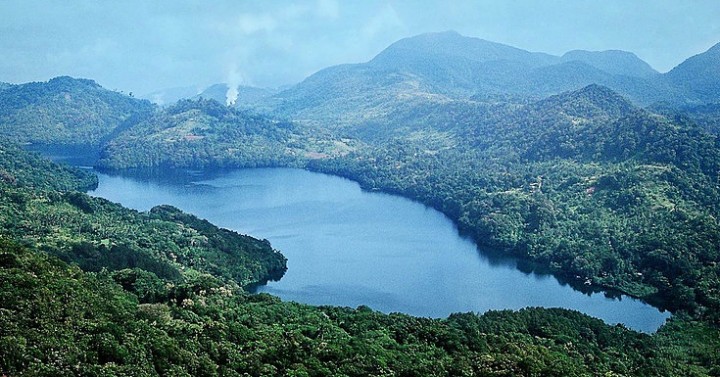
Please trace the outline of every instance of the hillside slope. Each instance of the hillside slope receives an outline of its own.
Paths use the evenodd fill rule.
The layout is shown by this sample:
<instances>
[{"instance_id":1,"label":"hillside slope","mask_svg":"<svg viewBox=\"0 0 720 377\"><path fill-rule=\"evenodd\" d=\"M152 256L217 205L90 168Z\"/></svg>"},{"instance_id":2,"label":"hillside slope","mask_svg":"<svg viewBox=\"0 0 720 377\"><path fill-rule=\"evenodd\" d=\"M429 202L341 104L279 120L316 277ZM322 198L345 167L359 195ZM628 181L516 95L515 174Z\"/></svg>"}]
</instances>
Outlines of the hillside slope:
<instances>
[{"instance_id":1,"label":"hillside slope","mask_svg":"<svg viewBox=\"0 0 720 377\"><path fill-rule=\"evenodd\" d=\"M139 100L123 94L104 89L92 80L58 77L45 82L36 82L10 86L0 92L0 135L19 143L62 144L86 144L99 145L119 130L129 126L139 118L155 110L149 101Z\"/></svg>"},{"instance_id":2,"label":"hillside slope","mask_svg":"<svg viewBox=\"0 0 720 377\"><path fill-rule=\"evenodd\" d=\"M689 58L666 74L665 77L671 83L688 91L694 95L694 100L703 103L720 103L720 42L704 52Z\"/></svg>"},{"instance_id":3,"label":"hillside slope","mask_svg":"<svg viewBox=\"0 0 720 377\"><path fill-rule=\"evenodd\" d=\"M103 168L116 169L143 167L237 167L280 166L297 164L307 159L345 152L348 147L342 141L332 139L324 132L299 126L292 122L275 120L228 107L212 100L184 100L173 106L157 113L124 132L109 142L103 151L98 165Z\"/></svg>"}]
</instances>

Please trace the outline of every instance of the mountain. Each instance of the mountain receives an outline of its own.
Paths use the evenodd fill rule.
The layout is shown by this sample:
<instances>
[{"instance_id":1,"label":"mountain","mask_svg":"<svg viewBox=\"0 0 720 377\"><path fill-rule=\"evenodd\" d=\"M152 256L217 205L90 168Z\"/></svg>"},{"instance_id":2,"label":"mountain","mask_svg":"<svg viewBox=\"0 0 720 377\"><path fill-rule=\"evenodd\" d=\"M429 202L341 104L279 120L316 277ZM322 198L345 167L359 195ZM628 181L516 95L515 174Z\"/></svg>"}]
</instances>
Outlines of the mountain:
<instances>
[{"instance_id":1,"label":"mountain","mask_svg":"<svg viewBox=\"0 0 720 377\"><path fill-rule=\"evenodd\" d=\"M369 62L376 65L391 67L395 65L404 69L413 64L421 63L422 58L431 57L436 59L441 57L448 61L458 60L469 62L482 63L504 61L521 63L530 67L537 67L556 63L559 58L547 54L530 52L517 48L476 38L462 36L456 32L451 31L447 32L423 34L414 37L406 38L392 44Z\"/></svg>"},{"instance_id":2,"label":"mountain","mask_svg":"<svg viewBox=\"0 0 720 377\"><path fill-rule=\"evenodd\" d=\"M716 103L720 102L720 42L704 52L689 58L666 74L665 78L671 83L686 90L694 95L696 101L707 103Z\"/></svg>"},{"instance_id":3,"label":"mountain","mask_svg":"<svg viewBox=\"0 0 720 377\"><path fill-rule=\"evenodd\" d=\"M2 82L0 82L0 91L7 89L13 86L13 85L8 83Z\"/></svg>"},{"instance_id":4,"label":"mountain","mask_svg":"<svg viewBox=\"0 0 720 377\"><path fill-rule=\"evenodd\" d=\"M117 130L127 127L138 118L154 111L154 107L149 101L136 99L126 95L105 89L93 81L68 77L58 77L45 82L36 82L11 86L0 92L0 134L17 142L28 143L85 144L99 145Z\"/></svg>"},{"instance_id":5,"label":"mountain","mask_svg":"<svg viewBox=\"0 0 720 377\"><path fill-rule=\"evenodd\" d=\"M418 35L395 42L367 63L341 65L321 70L295 86L262 101L258 108L305 121L330 123L342 126L371 122L385 116L397 106L421 106L453 101L494 101L501 98L522 102L581 88L591 84L606 86L626 96L638 104L645 105L661 101L683 102L686 97L685 90L663 80L661 75L632 53L620 51L571 51L560 57L542 53L531 52L501 44L463 36L453 31Z\"/></svg>"},{"instance_id":6,"label":"mountain","mask_svg":"<svg viewBox=\"0 0 720 377\"><path fill-rule=\"evenodd\" d=\"M408 73L393 71L378 72L376 68L363 65L341 65L322 70L306 79L299 84L264 100L259 109L284 117L289 117L297 121L306 121L315 124L322 124L332 127L358 123L382 116L395 109L399 103L417 102L422 103L450 100L446 95L439 94L421 77Z\"/></svg>"},{"instance_id":7,"label":"mountain","mask_svg":"<svg viewBox=\"0 0 720 377\"><path fill-rule=\"evenodd\" d=\"M580 61L610 74L638 77L652 77L660 74L648 64L632 53L619 50L597 51L574 50L566 53L561 57L561 61L565 62L574 61Z\"/></svg>"},{"instance_id":8,"label":"mountain","mask_svg":"<svg viewBox=\"0 0 720 377\"><path fill-rule=\"evenodd\" d=\"M454 98L463 98L481 92L503 92L502 88L508 86L510 82L517 80L518 73L549 64L557 59L547 54L533 53L512 47L475 38L464 37L454 32L425 34L400 40L387 48L370 61L362 66L368 68L373 75L401 75L410 88L423 90L419 93L403 93L404 96L411 95L423 96L425 92L445 95Z\"/></svg>"}]
</instances>

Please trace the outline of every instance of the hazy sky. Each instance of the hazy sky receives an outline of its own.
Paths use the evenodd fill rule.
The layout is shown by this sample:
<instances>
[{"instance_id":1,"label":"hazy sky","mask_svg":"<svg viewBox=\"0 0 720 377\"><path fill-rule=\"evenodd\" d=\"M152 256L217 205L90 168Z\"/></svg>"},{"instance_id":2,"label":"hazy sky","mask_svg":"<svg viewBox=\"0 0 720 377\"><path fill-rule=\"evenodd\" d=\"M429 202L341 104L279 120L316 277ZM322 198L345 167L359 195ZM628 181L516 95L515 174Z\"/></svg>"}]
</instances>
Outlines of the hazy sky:
<instances>
[{"instance_id":1,"label":"hazy sky","mask_svg":"<svg viewBox=\"0 0 720 377\"><path fill-rule=\"evenodd\" d=\"M0 81L12 82L43 81L58 75L91 78L108 88L143 94L158 89L229 82L272 87L295 83L321 68L342 63L365 62L397 39L426 32L455 30L464 35L477 37L526 49L559 55L571 49L601 50L618 49L632 51L660 71L667 71L690 56L704 51L720 41L720 0L506 0L382 1L378 0L236 1L73 1L0 0Z\"/></svg>"}]
</instances>

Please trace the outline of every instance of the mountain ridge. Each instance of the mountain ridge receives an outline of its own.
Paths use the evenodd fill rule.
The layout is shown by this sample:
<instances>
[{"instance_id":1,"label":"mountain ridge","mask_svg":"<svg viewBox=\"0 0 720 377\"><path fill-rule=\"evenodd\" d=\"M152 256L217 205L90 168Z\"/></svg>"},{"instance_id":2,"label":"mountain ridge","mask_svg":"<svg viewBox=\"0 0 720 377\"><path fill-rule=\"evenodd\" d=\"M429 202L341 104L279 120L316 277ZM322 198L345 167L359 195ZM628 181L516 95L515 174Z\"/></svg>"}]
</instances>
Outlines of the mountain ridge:
<instances>
[{"instance_id":1,"label":"mountain ridge","mask_svg":"<svg viewBox=\"0 0 720 377\"><path fill-rule=\"evenodd\" d=\"M714 92L715 85L699 91L671 77L677 73L661 74L633 53L619 50L595 51L574 50L558 56L528 51L502 44L465 36L452 32L428 33L402 39L392 44L365 63L349 64L327 67L313 74L294 86L261 101L259 108L284 116L300 119L312 119L342 125L362 123L387 113L389 102L417 104L451 101L475 101L497 97L535 99L581 88L591 84L604 85L631 99L635 104L646 106L654 103L665 102L677 105L689 102L720 100L720 91ZM701 59L714 60L715 56L709 56ZM700 75L699 82L707 79ZM720 73L717 81L720 86ZM710 53L719 49L715 47Z\"/></svg>"},{"instance_id":2,"label":"mountain ridge","mask_svg":"<svg viewBox=\"0 0 720 377\"><path fill-rule=\"evenodd\" d=\"M620 50L590 51L584 50L573 50L567 52L561 56L561 60L566 61L578 60L584 62L608 73L639 77L648 77L661 74L632 52Z\"/></svg>"},{"instance_id":3,"label":"mountain ridge","mask_svg":"<svg viewBox=\"0 0 720 377\"><path fill-rule=\"evenodd\" d=\"M707 103L720 102L720 42L705 51L687 59L667 73L664 76L668 81L687 90L695 95L697 101Z\"/></svg>"}]
</instances>

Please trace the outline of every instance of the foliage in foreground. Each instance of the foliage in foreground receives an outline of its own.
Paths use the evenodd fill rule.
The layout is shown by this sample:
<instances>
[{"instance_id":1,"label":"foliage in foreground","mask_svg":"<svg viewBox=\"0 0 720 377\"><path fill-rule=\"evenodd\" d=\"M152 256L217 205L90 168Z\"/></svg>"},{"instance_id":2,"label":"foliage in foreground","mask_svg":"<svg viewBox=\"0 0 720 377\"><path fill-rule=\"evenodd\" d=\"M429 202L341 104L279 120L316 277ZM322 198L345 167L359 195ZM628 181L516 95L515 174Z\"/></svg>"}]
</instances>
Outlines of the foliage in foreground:
<instances>
[{"instance_id":1,"label":"foliage in foreground","mask_svg":"<svg viewBox=\"0 0 720 377\"><path fill-rule=\"evenodd\" d=\"M48 255L32 251L5 240L0 241L0 372L13 376L62 375L151 376L277 376L423 376L588 376L592 375L663 376L700 376L717 374L719 332L700 323L675 320L655 336L640 334L572 311L553 309L490 312L483 315L457 314L442 320L424 319L398 314L385 315L366 308L313 307L280 301L268 295L249 295L212 279L172 284L141 270L88 273Z\"/></svg>"}]
</instances>

